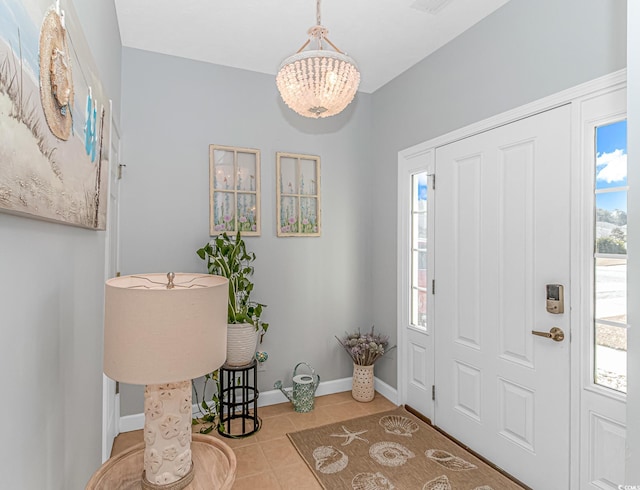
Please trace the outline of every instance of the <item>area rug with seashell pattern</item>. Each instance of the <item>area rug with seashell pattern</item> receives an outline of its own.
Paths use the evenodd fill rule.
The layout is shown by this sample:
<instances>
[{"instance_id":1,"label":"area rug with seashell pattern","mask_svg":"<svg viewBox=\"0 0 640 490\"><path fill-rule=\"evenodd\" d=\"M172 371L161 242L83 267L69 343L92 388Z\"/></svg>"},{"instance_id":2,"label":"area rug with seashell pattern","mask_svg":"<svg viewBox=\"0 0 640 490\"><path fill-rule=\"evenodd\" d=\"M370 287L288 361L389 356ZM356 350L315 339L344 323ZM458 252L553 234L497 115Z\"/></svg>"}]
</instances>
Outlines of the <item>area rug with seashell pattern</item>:
<instances>
[{"instance_id":1,"label":"area rug with seashell pattern","mask_svg":"<svg viewBox=\"0 0 640 490\"><path fill-rule=\"evenodd\" d=\"M494 469L403 408L399 408L391 411L375 414L288 434L289 438L323 487L327 490L504 490L522 490L523 488Z\"/></svg>"}]
</instances>

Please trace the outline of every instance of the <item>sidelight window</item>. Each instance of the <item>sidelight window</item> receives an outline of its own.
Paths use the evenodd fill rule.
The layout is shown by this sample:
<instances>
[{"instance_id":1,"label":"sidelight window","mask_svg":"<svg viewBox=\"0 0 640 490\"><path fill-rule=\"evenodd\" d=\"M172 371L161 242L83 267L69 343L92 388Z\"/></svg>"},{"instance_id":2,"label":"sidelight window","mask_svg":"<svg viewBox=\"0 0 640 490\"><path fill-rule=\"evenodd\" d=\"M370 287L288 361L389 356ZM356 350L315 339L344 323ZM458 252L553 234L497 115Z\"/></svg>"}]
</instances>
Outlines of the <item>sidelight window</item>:
<instances>
[{"instance_id":1,"label":"sidelight window","mask_svg":"<svg viewBox=\"0 0 640 490\"><path fill-rule=\"evenodd\" d=\"M411 324L416 327L426 328L427 324L427 210L427 181L428 177L426 171L412 175L411 212L411 309Z\"/></svg>"},{"instance_id":2,"label":"sidelight window","mask_svg":"<svg viewBox=\"0 0 640 490\"><path fill-rule=\"evenodd\" d=\"M596 127L594 242L594 336L593 340L594 352L594 380L596 384L626 393L627 389L627 228L627 159L626 120Z\"/></svg>"}]
</instances>

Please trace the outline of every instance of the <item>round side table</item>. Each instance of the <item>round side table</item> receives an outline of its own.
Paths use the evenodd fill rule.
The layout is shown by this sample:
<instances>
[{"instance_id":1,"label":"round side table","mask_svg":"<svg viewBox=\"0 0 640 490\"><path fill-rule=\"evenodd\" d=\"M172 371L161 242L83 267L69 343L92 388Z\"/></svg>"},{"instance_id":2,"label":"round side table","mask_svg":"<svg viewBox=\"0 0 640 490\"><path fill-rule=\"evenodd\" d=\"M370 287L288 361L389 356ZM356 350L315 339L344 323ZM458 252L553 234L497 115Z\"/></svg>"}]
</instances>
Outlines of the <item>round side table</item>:
<instances>
[{"instance_id":1,"label":"round side table","mask_svg":"<svg viewBox=\"0 0 640 490\"><path fill-rule=\"evenodd\" d=\"M191 447L195 473L194 480L184 490L231 490L235 480L237 461L234 453L229 446L222 441L211 436L193 433ZM87 485L85 490L140 490L144 461L144 443L140 443L128 450L107 460L93 476Z\"/></svg>"}]
</instances>

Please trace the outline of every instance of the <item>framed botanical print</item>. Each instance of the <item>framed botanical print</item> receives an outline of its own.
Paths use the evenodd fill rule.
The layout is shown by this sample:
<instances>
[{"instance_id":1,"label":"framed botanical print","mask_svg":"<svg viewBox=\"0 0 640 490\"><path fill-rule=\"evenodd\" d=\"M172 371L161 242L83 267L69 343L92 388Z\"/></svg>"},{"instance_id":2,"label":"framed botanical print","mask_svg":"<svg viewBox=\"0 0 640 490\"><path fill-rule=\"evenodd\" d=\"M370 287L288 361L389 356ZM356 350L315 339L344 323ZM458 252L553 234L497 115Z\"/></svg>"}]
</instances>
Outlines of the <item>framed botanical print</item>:
<instances>
[{"instance_id":1,"label":"framed botanical print","mask_svg":"<svg viewBox=\"0 0 640 490\"><path fill-rule=\"evenodd\" d=\"M281 237L294 236L320 236L321 232L320 174L320 157L316 156L279 152L277 152L277 236Z\"/></svg>"},{"instance_id":2,"label":"framed botanical print","mask_svg":"<svg viewBox=\"0 0 640 490\"><path fill-rule=\"evenodd\" d=\"M210 235L214 236L224 233L234 234L239 231L246 236L259 236L261 231L260 208L260 150L214 145L210 145L209 149L210 163Z\"/></svg>"}]
</instances>

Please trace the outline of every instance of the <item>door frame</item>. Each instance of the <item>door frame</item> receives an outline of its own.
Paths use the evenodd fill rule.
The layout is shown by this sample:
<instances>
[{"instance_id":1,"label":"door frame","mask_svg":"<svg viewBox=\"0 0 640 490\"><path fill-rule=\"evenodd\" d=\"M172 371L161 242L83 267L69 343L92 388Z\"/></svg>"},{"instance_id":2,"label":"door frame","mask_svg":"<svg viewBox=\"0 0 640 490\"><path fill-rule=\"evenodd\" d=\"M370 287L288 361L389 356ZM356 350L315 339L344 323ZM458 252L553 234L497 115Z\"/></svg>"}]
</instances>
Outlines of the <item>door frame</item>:
<instances>
[{"instance_id":1,"label":"door frame","mask_svg":"<svg viewBox=\"0 0 640 490\"><path fill-rule=\"evenodd\" d=\"M120 406L119 394L116 393L116 382L110 379L103 372L102 429L102 462L106 461L110 456L114 438L119 434ZM119 172L120 161L115 161L112 152L113 135L117 135L118 147L118 159L120 155L121 133L113 115L112 101L109 100L111 116L109 138L109 174L107 195L109 196L107 207L107 224L105 234L105 261L104 280L111 278L111 270L119 271L119 256L120 242L116 235L116 264L111 264L111 239L114 232L110 227L109 213L117 212L115 228L119 228L119 207L115 210L111 209L111 182L112 172ZM110 431L110 427L115 428L115 433ZM119 183L119 175L115 179ZM114 417L109 418L111 412ZM117 235L118 230L114 230Z\"/></svg>"},{"instance_id":2,"label":"door frame","mask_svg":"<svg viewBox=\"0 0 640 490\"><path fill-rule=\"evenodd\" d=\"M626 395L598 385L594 382L595 352L592 347L594 331L593 312L595 306L592 289L574 292L582 295L577 302L581 305L576 314L576 325L588 325L588 330L584 328L579 349L581 356L581 370L578 385L580 424L579 433L582 443L578 446L581 468L578 485L582 489L604 488L614 483L615 488L625 480L613 483L602 472L603 467L610 469L619 460L617 456L625 451L626 413ZM580 167L573 181L572 195L574 194L572 214L582 218L576 220L575 232L577 247L572 255L576 277L589 284L594 284L593 253L594 233L592 224L595 199L593 190L587 193L586 189L594 187L594 157L596 148L593 136L596 127L627 118L626 83L594 96L581 101L580 113L575 125L580 147ZM606 447L602 444L603 437L609 442ZM623 456L621 463L625 464ZM629 297L627 289L627 302Z\"/></svg>"},{"instance_id":3,"label":"door frame","mask_svg":"<svg viewBox=\"0 0 640 490\"><path fill-rule=\"evenodd\" d=\"M584 179L580 106L582 101L608 93L626 86L627 70L623 69L615 72L453 131L436 137L398 152L398 201L397 248L398 291L397 304L397 335L399 351L397 380L399 404L404 404L406 399L406 367L403 363L406 358L402 353L406 351L403 321L410 301L406 284L406 249L410 244L406 237L408 226L406 209L407 169L415 166L415 159L434 152L436 148L563 105L570 104L572 128L571 139L571 172L573 185L571 191L571 276L572 291L568 306L572 309L570 340L570 415L570 490L579 490L581 465L580 454L581 435L580 430L581 398L583 386L582 371L585 356L582 347L587 340L584 329L580 328L584 321L585 304L581 284L584 279L581 268L583 262L584 236L582 229L583 214L581 210ZM431 371L428 375L433 379L435 363L431 363ZM433 342L429 354L434 359ZM437 335L437 326L434 324L434 334Z\"/></svg>"}]
</instances>

